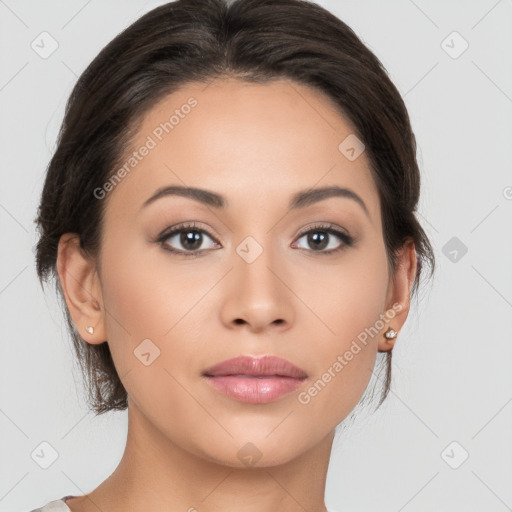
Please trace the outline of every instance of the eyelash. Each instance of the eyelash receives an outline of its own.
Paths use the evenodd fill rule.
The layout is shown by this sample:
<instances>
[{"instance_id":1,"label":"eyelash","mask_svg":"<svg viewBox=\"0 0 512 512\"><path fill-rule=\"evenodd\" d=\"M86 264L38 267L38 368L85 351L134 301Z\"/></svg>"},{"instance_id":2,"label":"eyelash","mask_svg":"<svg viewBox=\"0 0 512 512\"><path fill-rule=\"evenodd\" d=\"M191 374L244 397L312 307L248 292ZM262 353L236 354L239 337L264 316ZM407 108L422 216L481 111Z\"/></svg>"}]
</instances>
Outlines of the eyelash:
<instances>
[{"instance_id":1,"label":"eyelash","mask_svg":"<svg viewBox=\"0 0 512 512\"><path fill-rule=\"evenodd\" d=\"M185 251L177 250L165 244L167 240L177 233L194 231L208 235L215 243L219 243L208 231L198 227L195 223L182 223L170 229L166 230L157 238L156 242L160 243L164 249L175 254L187 257L199 257L200 253L209 250ZM346 233L335 228L333 224L317 224L298 234L298 239L313 232L324 232L338 237L342 243L338 248L327 251L322 250L318 251L303 249L299 249L325 256L334 254L354 245L355 239Z\"/></svg>"}]
</instances>

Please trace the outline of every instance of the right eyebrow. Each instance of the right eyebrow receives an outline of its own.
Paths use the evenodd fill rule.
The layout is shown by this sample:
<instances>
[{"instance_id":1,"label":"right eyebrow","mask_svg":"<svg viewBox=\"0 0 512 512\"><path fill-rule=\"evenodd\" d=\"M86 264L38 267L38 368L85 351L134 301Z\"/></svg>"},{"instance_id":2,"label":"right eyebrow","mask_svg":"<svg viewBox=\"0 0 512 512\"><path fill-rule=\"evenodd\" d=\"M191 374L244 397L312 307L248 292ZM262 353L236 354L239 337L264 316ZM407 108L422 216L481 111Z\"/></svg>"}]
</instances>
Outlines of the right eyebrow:
<instances>
[{"instance_id":1,"label":"right eyebrow","mask_svg":"<svg viewBox=\"0 0 512 512\"><path fill-rule=\"evenodd\" d=\"M192 187L177 186L173 185L160 188L150 197L143 203L142 208L143 208L160 198L173 195L176 196L180 196L188 198L216 208L225 208L228 204L228 200L219 194L203 189Z\"/></svg>"}]
</instances>

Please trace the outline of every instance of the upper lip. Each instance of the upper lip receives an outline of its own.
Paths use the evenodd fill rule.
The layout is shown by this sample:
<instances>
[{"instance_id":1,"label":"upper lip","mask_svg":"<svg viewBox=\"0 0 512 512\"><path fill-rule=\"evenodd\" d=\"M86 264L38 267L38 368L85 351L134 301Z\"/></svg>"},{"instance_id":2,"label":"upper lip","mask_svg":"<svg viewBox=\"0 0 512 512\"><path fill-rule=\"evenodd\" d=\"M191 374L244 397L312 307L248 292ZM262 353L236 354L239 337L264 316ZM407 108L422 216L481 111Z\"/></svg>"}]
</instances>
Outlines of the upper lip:
<instances>
[{"instance_id":1,"label":"upper lip","mask_svg":"<svg viewBox=\"0 0 512 512\"><path fill-rule=\"evenodd\" d=\"M303 379L307 377L306 372L284 359L273 356L262 356L258 357L250 356L242 356L224 361L209 368L202 373L206 376L224 376L235 375L258 376L279 376Z\"/></svg>"}]
</instances>

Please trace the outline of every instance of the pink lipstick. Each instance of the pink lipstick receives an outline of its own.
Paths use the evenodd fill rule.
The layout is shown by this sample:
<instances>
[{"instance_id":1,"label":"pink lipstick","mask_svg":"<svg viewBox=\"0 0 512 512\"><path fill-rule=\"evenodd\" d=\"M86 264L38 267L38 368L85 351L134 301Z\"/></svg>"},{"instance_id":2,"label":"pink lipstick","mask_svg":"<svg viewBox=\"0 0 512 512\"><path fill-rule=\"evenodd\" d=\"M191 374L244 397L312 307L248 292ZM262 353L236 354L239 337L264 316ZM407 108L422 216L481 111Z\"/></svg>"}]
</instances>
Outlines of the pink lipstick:
<instances>
[{"instance_id":1,"label":"pink lipstick","mask_svg":"<svg viewBox=\"0 0 512 512\"><path fill-rule=\"evenodd\" d=\"M308 376L306 372L284 359L272 356L243 356L224 361L204 371L203 375L213 388L229 397L246 403L261 404L272 402L277 400L298 388Z\"/></svg>"}]
</instances>

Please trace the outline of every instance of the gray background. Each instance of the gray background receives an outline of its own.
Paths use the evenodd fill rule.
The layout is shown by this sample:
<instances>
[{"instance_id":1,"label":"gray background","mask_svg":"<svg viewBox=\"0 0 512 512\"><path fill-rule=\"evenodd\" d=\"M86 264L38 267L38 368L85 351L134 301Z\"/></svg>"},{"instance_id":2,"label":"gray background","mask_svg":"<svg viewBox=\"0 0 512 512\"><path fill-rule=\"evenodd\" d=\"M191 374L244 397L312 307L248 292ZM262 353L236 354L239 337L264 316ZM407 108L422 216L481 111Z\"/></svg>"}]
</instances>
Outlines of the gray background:
<instances>
[{"instance_id":1,"label":"gray background","mask_svg":"<svg viewBox=\"0 0 512 512\"><path fill-rule=\"evenodd\" d=\"M363 417L335 441L326 490L327 505L340 511L512 511L512 228L512 0L452 1L400 0L386 1L318 1L346 22L380 58L405 99L417 138L423 183L420 217L434 246L439 265L433 286L425 287L394 348L392 393L377 413ZM140 15L163 2L123 1L28 1L0 0L0 172L0 319L0 512L29 510L64 495L89 493L115 469L125 445L126 412L96 418L86 412L81 380L56 297L51 286L43 293L36 279L33 248L36 240L33 222L47 164L52 153L65 102L78 75L106 43ZM30 45L45 30L59 43L56 52L44 59ZM45 470L32 452L40 452L42 442L46 455L55 450L59 457ZM459 56L466 40L470 47Z\"/></svg>"}]
</instances>

